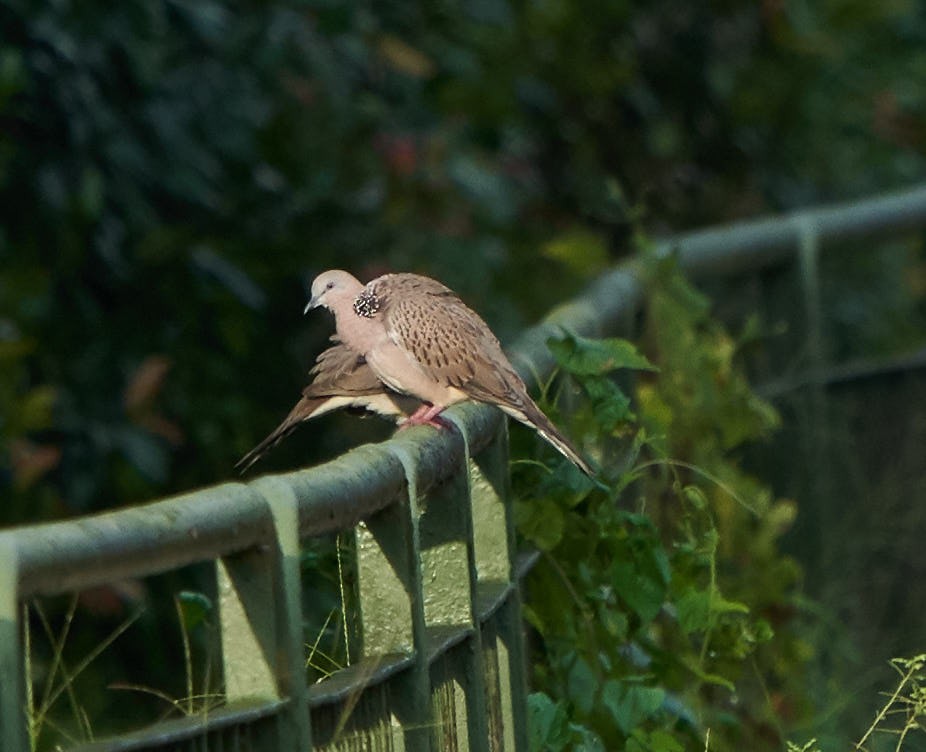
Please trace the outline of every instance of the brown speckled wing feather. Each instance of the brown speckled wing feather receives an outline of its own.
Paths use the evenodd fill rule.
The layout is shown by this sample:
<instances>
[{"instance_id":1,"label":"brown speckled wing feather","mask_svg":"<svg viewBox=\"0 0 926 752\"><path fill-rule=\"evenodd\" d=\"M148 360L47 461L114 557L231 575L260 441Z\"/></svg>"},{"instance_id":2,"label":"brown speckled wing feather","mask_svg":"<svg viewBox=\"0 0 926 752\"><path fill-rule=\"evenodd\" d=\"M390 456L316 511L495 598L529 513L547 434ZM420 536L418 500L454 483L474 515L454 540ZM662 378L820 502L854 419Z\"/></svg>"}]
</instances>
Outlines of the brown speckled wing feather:
<instances>
[{"instance_id":1,"label":"brown speckled wing feather","mask_svg":"<svg viewBox=\"0 0 926 752\"><path fill-rule=\"evenodd\" d=\"M380 301L382 320L391 339L412 354L424 371L438 383L455 387L477 400L495 403L514 402L520 406L526 393L523 384L511 366L497 339L482 319L446 287L430 279L407 274L395 274L379 279L374 291Z\"/></svg>"},{"instance_id":2,"label":"brown speckled wing feather","mask_svg":"<svg viewBox=\"0 0 926 752\"><path fill-rule=\"evenodd\" d=\"M303 390L303 398L312 398L336 396L371 394L383 391L384 386L358 353L333 339L336 343L324 351L318 357L310 373L314 380Z\"/></svg>"},{"instance_id":3,"label":"brown speckled wing feather","mask_svg":"<svg viewBox=\"0 0 926 752\"><path fill-rule=\"evenodd\" d=\"M388 335L397 344L411 353L426 373L440 384L456 387L473 399L495 405L511 416L535 430L589 476L594 472L575 447L543 413L529 395L523 381L515 371L496 338L485 322L450 290L434 280L409 274L395 274L379 278L368 286Z\"/></svg>"}]
</instances>

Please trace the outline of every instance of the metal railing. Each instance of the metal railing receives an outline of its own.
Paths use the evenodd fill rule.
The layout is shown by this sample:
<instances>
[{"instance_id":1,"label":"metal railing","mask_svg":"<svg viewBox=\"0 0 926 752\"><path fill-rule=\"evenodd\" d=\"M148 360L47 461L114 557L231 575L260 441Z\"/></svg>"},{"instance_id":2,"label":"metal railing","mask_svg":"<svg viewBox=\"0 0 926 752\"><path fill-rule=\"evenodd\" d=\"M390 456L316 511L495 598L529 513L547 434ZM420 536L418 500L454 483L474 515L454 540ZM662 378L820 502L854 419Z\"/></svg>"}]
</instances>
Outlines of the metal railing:
<instances>
[{"instance_id":1,"label":"metal railing","mask_svg":"<svg viewBox=\"0 0 926 752\"><path fill-rule=\"evenodd\" d=\"M509 494L506 426L495 410L467 403L447 411L460 432L407 431L384 443L360 447L322 466L242 483L228 483L133 508L68 521L0 531L0 750L12 752L29 749L21 604L34 596L71 592L132 577L147 577L198 562L215 562L226 705L205 715L169 721L113 739L79 746L79 750L246 750L375 749L527 750L526 689L518 584L531 559L516 556ZM878 198L683 235L658 244L657 253L677 252L683 268L695 278L753 271L797 256L813 281L819 247L835 240L906 232L926 225L926 185ZM362 646L359 660L317 685L306 686L299 557L300 541L315 535L354 530ZM559 307L519 339L511 354L523 375L544 376L554 367L545 340L564 326L583 334L604 335L636 312L644 294L637 263L631 259L601 277L582 296Z\"/></svg>"}]
</instances>

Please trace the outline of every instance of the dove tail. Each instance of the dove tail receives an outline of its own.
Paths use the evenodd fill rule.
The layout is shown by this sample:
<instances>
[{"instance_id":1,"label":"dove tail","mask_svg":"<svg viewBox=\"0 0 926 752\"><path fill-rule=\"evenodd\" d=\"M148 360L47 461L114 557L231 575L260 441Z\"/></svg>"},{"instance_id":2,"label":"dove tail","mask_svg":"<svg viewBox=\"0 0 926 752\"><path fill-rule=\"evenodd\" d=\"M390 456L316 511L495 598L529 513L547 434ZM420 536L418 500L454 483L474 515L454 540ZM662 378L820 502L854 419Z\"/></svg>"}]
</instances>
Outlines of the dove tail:
<instances>
[{"instance_id":1,"label":"dove tail","mask_svg":"<svg viewBox=\"0 0 926 752\"><path fill-rule=\"evenodd\" d=\"M524 405L522 409L506 405L497 405L505 412L534 430L589 477L594 477L594 472L590 465L581 456L576 448L535 404L531 402Z\"/></svg>"},{"instance_id":2,"label":"dove tail","mask_svg":"<svg viewBox=\"0 0 926 752\"><path fill-rule=\"evenodd\" d=\"M334 402L330 400L323 400L302 398L294 407L278 427L274 429L271 433L238 461L235 466L243 474L254 464L295 430L299 424L326 411L323 407L328 407L327 403Z\"/></svg>"},{"instance_id":3,"label":"dove tail","mask_svg":"<svg viewBox=\"0 0 926 752\"><path fill-rule=\"evenodd\" d=\"M243 456L234 466L239 469L240 474L244 474L258 461L285 438L291 434L302 420L301 418L292 419L290 415L287 419L264 439L252 449Z\"/></svg>"}]
</instances>

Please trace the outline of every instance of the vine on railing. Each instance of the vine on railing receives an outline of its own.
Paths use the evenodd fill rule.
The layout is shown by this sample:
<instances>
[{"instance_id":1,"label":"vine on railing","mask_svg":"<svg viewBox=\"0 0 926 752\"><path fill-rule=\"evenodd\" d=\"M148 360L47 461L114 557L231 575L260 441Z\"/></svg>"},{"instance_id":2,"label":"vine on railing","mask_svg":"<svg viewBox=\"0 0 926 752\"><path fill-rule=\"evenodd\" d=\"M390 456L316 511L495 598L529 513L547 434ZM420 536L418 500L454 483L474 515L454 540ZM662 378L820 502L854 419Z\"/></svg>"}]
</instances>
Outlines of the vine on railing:
<instances>
[{"instance_id":1,"label":"vine on railing","mask_svg":"<svg viewBox=\"0 0 926 752\"><path fill-rule=\"evenodd\" d=\"M762 329L751 322L739 338L728 334L710 315L710 302L682 278L674 261L651 259L646 268L647 296L642 354L622 340L590 340L568 335L550 343L560 368L588 397L572 420L578 431L594 437L606 470L599 485L586 483L561 462L549 470L529 464L515 465L520 530L544 552L527 581L526 617L539 639L533 665L536 694L531 697L533 750L742 750L778 750L784 744L783 726L804 717L808 708L801 674L808 655L801 642L800 566L780 552L777 541L795 514L795 502L774 498L771 490L739 467L735 453L744 443L761 439L780 425L776 411L753 393L737 365L738 350Z\"/></svg>"}]
</instances>

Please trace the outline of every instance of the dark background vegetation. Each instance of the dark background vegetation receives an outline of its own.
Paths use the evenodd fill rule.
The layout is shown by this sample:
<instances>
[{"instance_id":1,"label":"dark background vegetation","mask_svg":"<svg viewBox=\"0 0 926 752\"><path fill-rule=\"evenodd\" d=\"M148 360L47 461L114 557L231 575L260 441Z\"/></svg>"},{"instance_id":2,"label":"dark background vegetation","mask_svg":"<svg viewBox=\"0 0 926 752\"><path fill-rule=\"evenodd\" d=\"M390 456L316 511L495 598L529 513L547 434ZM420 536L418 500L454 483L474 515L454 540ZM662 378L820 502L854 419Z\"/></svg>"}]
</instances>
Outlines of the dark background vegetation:
<instances>
[{"instance_id":1,"label":"dark background vegetation","mask_svg":"<svg viewBox=\"0 0 926 752\"><path fill-rule=\"evenodd\" d=\"M289 409L332 325L323 315L300 316L310 277L335 265L366 279L389 270L412 270L441 278L481 312L504 341L634 246L634 239L881 191L923 179L926 130L926 13L915 1L597 2L475 0L459 3L124 1L118 3L6 0L0 7L0 260L0 524L64 518L140 502L234 477L233 464ZM834 634L856 627L828 668L851 666L855 676L877 675L890 655L921 650L922 620L922 468L922 383L913 372L843 390L828 404L825 424L806 398L778 394L785 421L773 444L750 459L780 495L797 498L800 511L789 545L806 557L808 592L820 599ZM834 251L823 267L827 356L836 362L902 352L921 345L926 273L918 243ZM749 351L749 367L759 381L792 377L809 363L800 314L801 278L793 270L708 285L719 312L738 330L759 299L763 334ZM362 440L387 435L379 423L332 417L298 433L266 460L265 469L283 469L330 457ZM85 610L117 615L144 595L130 590L86 599ZM875 680L845 689L838 701L849 703ZM860 599L855 583L882 600Z\"/></svg>"}]
</instances>

